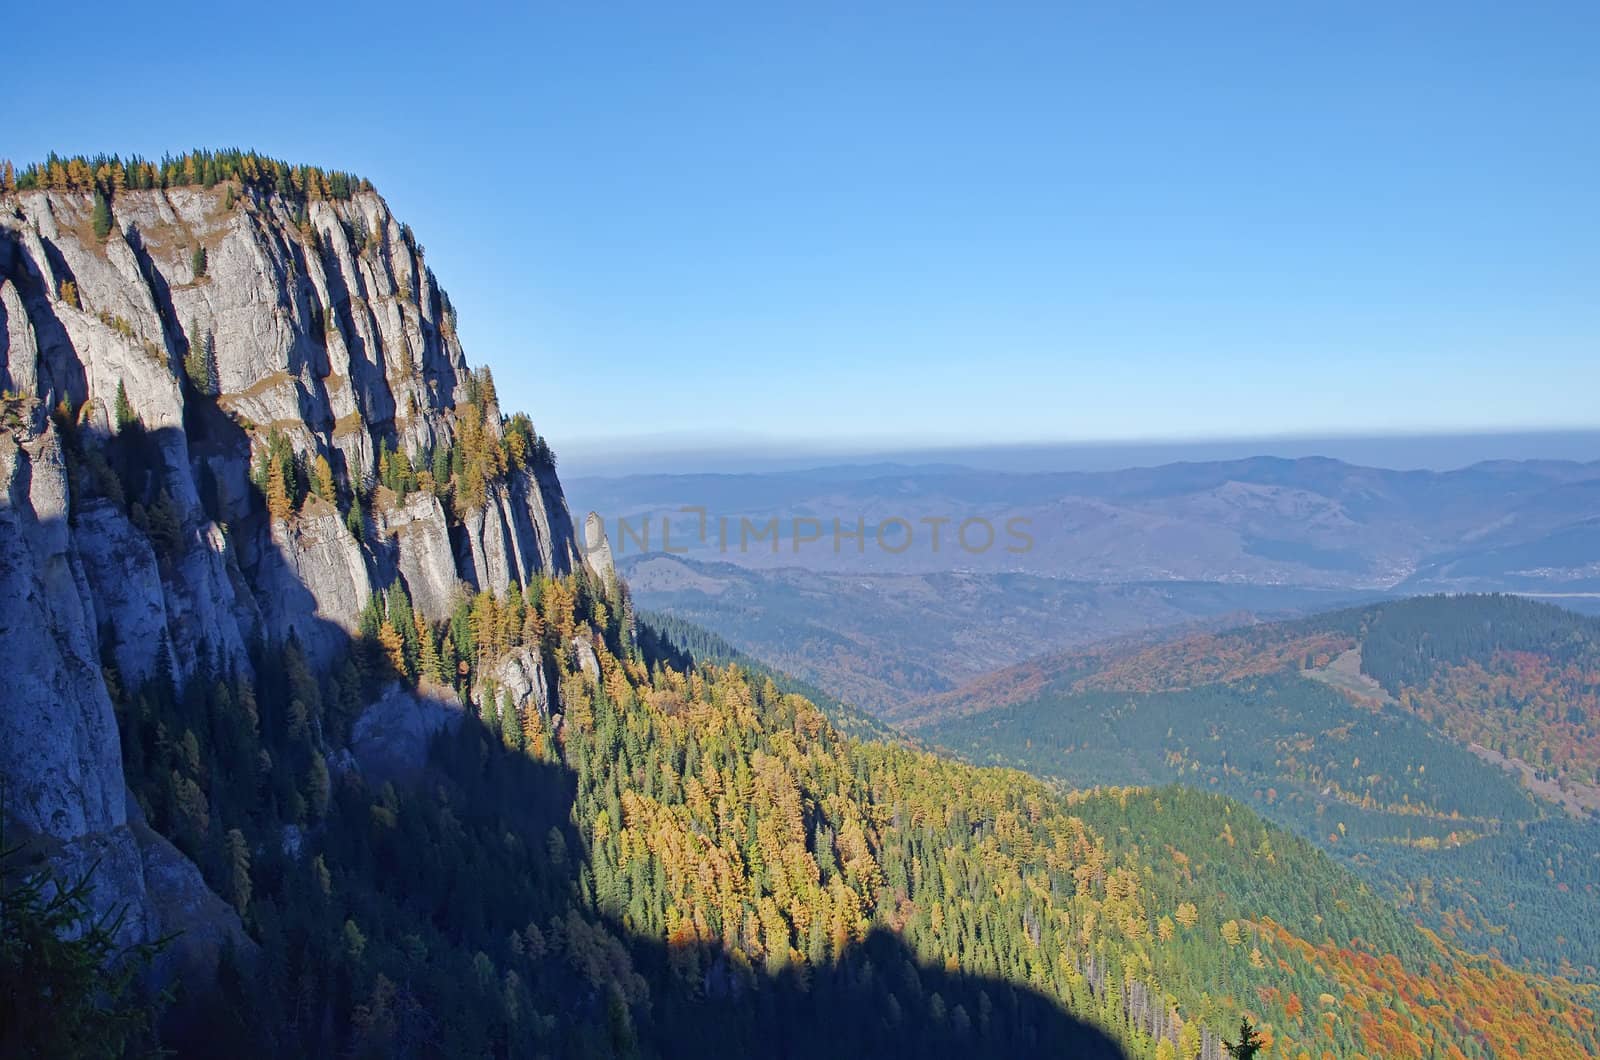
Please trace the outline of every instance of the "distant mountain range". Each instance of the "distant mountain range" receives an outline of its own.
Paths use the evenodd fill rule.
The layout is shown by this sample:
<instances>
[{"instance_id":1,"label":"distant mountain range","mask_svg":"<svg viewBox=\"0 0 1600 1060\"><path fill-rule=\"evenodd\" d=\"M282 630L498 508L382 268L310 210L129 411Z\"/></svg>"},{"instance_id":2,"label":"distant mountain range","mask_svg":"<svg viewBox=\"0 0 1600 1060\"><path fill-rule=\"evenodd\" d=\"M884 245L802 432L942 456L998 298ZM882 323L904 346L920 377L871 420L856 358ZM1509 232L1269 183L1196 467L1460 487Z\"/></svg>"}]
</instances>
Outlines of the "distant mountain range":
<instances>
[{"instance_id":1,"label":"distant mountain range","mask_svg":"<svg viewBox=\"0 0 1600 1060\"><path fill-rule=\"evenodd\" d=\"M657 554L621 557L620 566L639 605L705 626L738 647L884 719L894 721L926 697L951 690L985 673L1017 664L1048 649L1087 644L1113 634L1147 637L1159 629L1217 629L1254 619L1324 610L1368 596L1354 591L1190 582L1095 583L1021 573L948 571L920 573L816 571L795 566L760 570L736 564Z\"/></svg>"},{"instance_id":2,"label":"distant mountain range","mask_svg":"<svg viewBox=\"0 0 1600 1060\"><path fill-rule=\"evenodd\" d=\"M1496 461L1450 471L1400 471L1358 466L1330 459L1260 457L1223 462L1184 463L1109 472L1003 473L946 465L866 465L742 475L656 475L574 480L569 488L579 508L601 512L620 551L672 550L757 568L788 567L847 572L1011 571L1104 582L1195 581L1415 592L1512 590L1577 598L1600 593L1600 462ZM966 520L984 520L998 535L990 548L963 548L955 533ZM834 520L847 532L863 525L867 541L833 540ZM1024 549L1004 529L1015 518L1032 543ZM742 532L744 526L763 529L776 517L777 539ZM983 545L985 531L975 522L967 544Z\"/></svg>"}]
</instances>

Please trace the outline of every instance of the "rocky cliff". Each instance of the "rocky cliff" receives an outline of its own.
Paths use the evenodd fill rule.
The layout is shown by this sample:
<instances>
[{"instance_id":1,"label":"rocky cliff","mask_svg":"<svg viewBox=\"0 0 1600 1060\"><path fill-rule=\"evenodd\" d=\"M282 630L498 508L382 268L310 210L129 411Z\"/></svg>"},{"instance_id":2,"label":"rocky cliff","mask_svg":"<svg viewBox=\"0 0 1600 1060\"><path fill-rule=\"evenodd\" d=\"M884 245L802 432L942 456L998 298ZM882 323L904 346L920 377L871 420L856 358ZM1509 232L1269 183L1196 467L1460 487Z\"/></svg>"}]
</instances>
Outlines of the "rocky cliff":
<instances>
[{"instance_id":1,"label":"rocky cliff","mask_svg":"<svg viewBox=\"0 0 1600 1060\"><path fill-rule=\"evenodd\" d=\"M209 664L249 669L249 645L296 638L313 660L327 661L351 633L369 597L398 582L428 621L443 621L464 593L525 587L541 574L571 572L582 554L552 463L509 439L487 377L471 375L455 331L455 315L413 236L372 190L339 198L292 194L235 180L216 186L125 189L101 200L88 191L36 189L0 194L0 380L7 418L0 437L0 656L29 663L14 670L0 706L0 762L7 818L71 866L101 858L101 901L131 903L140 935L171 927L171 909L205 906L199 875L174 864L175 851L127 811L116 724L102 666L114 664L116 681L141 682L165 668L176 681ZM461 466L463 446L510 454L460 472L453 492L428 472ZM271 495L286 490L281 469L302 480L292 505Z\"/></svg>"}]
</instances>

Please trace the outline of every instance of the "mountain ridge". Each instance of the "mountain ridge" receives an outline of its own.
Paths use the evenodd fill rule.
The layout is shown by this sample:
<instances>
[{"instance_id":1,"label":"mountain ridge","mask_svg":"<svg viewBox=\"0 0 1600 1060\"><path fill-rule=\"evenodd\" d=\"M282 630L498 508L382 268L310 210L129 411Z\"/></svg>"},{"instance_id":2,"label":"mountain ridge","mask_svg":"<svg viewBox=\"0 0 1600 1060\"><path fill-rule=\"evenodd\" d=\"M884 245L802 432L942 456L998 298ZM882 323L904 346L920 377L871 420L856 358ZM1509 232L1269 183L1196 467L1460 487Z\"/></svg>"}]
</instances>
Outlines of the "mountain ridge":
<instances>
[{"instance_id":1,"label":"mountain ridge","mask_svg":"<svg viewBox=\"0 0 1600 1060\"><path fill-rule=\"evenodd\" d=\"M1107 472L1003 472L929 465L710 475L653 475L574 479L569 486L585 507L605 514L616 538L622 526L671 525L673 542L697 559L722 559L761 569L798 563L814 570L919 573L941 570L1013 571L1093 581L1221 581L1331 588L1420 592L1447 590L1594 591L1600 584L1587 568L1600 560L1592 540L1571 533L1594 508L1584 502L1600 480L1600 463L1545 460L1482 462L1450 471L1390 470L1329 459L1261 457L1225 461L1185 462ZM930 549L926 537L908 549L792 549L787 522L798 517L865 523L869 533L895 517L919 526L926 519L1027 520L1032 543L1024 552ZM761 548L724 550L698 537L700 516L680 511L685 505L705 509L711 519L779 519L783 538L778 558ZM1512 548L1530 574L1518 576L1516 566L1467 569L1460 561Z\"/></svg>"},{"instance_id":2,"label":"mountain ridge","mask_svg":"<svg viewBox=\"0 0 1600 1060\"><path fill-rule=\"evenodd\" d=\"M31 715L26 694L0 715L0 763L8 782L6 814L26 833L51 839L63 867L103 860L101 906L130 905L157 936L164 901L138 813L125 810L112 707L99 680L102 656L130 686L160 674L180 681L215 664L249 673L252 642L293 638L324 664L359 630L363 606L385 584L404 583L426 620L445 620L463 585L499 591L582 564L558 480L536 457L543 442L525 428L521 461L510 457L517 421L502 423L488 375L471 375L454 330L454 311L411 234L364 183L238 154L230 180L114 189L100 177L63 170L59 186L0 193L0 388L5 391L6 428L0 459L7 537L29 547L5 566L13 601L30 601L43 621L8 622L0 635L7 657L31 660L63 709ZM399 470L396 454L442 453L459 492ZM206 894L191 871L178 886L192 897ZM448 465L476 438L459 478ZM85 784L104 791L75 812ZM468 484L474 456L492 466Z\"/></svg>"}]
</instances>

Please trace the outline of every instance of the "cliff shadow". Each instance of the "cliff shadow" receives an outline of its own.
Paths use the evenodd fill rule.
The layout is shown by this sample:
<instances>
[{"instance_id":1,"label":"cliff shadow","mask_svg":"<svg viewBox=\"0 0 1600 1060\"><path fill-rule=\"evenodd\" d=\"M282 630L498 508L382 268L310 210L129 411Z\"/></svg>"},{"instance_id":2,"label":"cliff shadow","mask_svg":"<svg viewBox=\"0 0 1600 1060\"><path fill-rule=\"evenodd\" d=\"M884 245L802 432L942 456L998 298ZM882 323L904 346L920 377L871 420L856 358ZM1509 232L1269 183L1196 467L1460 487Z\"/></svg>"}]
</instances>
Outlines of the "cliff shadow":
<instances>
[{"instance_id":1,"label":"cliff shadow","mask_svg":"<svg viewBox=\"0 0 1600 1060\"><path fill-rule=\"evenodd\" d=\"M5 249L0 256L0 276L13 282L23 303L25 323L32 325L39 354L37 396L52 405L63 398L69 398L76 407L87 397L87 379L85 371L65 327L55 313L46 279L27 254L18 252L15 242L9 235L0 234L0 247ZM41 237L46 259L59 278L75 283L75 277L57 247ZM14 389L17 385L7 368L6 389Z\"/></svg>"},{"instance_id":2,"label":"cliff shadow","mask_svg":"<svg viewBox=\"0 0 1600 1060\"><path fill-rule=\"evenodd\" d=\"M134 257L136 265L149 291L164 333L164 345L167 350L179 352L181 361L188 357L193 338L184 331L172 300L170 285L152 258L137 225L130 224L123 235Z\"/></svg>"},{"instance_id":3,"label":"cliff shadow","mask_svg":"<svg viewBox=\"0 0 1600 1060\"><path fill-rule=\"evenodd\" d=\"M352 982L344 998L332 988L305 1011L258 1039L263 1052L349 1052L356 1055L615 1056L809 1058L1080 1057L1089 1060L1121 1060L1122 1052L1108 1036L1027 985L925 961L901 936L881 927L820 962L766 969L719 945L676 944L629 926L613 873L596 863L573 820L580 777L570 768L503 747L499 733L466 711L458 724L432 738L425 767L404 781L346 774L324 830L297 860L321 859L340 886L359 891L350 922L363 937L366 982ZM203 1054L230 1010L227 1003L209 1008L171 1041ZM323 913L322 930L337 933L343 912ZM269 872L304 872L284 858ZM260 999L273 991L246 988L244 995Z\"/></svg>"}]
</instances>

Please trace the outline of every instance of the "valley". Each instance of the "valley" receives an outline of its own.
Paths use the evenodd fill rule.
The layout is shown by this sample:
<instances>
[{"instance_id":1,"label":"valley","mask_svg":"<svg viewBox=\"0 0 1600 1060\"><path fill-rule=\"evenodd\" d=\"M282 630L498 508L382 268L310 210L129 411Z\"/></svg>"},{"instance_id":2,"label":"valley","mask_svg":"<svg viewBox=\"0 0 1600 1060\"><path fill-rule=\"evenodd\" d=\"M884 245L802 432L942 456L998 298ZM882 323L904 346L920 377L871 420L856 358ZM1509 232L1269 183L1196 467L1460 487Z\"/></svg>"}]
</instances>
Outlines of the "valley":
<instances>
[{"instance_id":1,"label":"valley","mask_svg":"<svg viewBox=\"0 0 1600 1060\"><path fill-rule=\"evenodd\" d=\"M813 571L798 566L764 569L675 555L623 556L619 563L640 606L678 616L715 632L743 649L889 722L899 723L924 697L953 690L981 675L1029 660L1044 645L1085 644L1111 635L1166 636L1177 630L1232 626L1253 615L1277 615L1325 609L1372 595L1341 591L1253 585L1169 582L1115 583L1079 582L1036 575L955 570L910 573Z\"/></svg>"}]
</instances>

